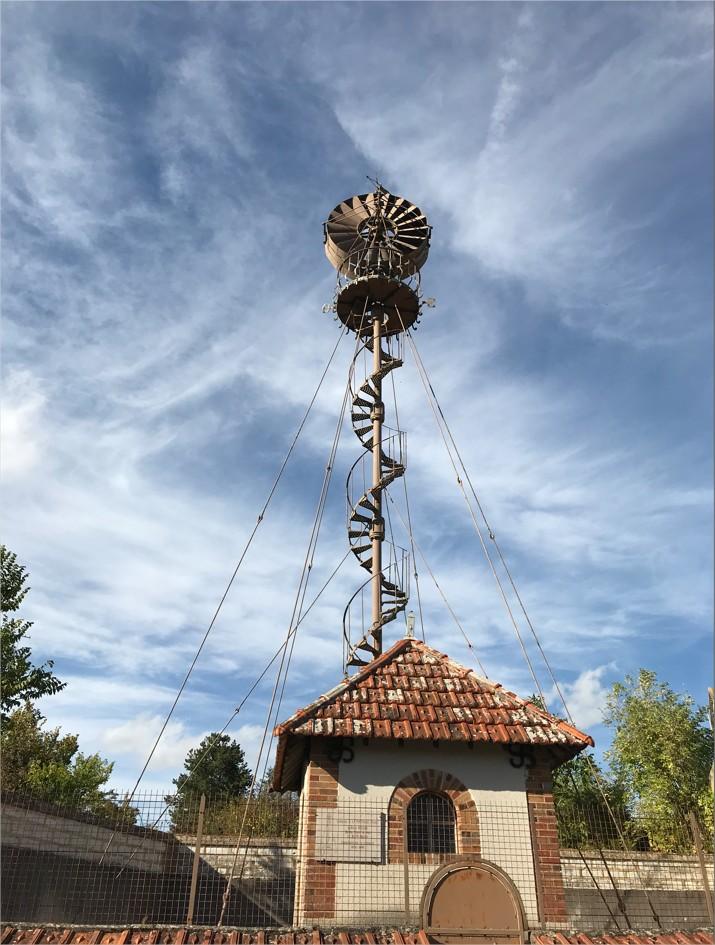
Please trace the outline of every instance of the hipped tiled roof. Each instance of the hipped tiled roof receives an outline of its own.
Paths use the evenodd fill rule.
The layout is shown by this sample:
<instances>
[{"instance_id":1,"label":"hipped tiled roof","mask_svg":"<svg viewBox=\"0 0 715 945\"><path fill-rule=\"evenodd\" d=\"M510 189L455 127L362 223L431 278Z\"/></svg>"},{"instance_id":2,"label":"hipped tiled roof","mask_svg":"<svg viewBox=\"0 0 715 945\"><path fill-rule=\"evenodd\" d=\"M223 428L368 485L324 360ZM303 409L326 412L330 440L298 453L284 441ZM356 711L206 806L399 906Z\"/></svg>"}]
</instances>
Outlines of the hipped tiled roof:
<instances>
[{"instance_id":1,"label":"hipped tiled roof","mask_svg":"<svg viewBox=\"0 0 715 945\"><path fill-rule=\"evenodd\" d=\"M288 738L312 736L454 741L554 746L573 754L594 743L591 737L526 700L486 679L418 640L405 637L355 675L295 714L275 729L274 734L279 737L274 780L276 789L285 789L281 772Z\"/></svg>"}]
</instances>

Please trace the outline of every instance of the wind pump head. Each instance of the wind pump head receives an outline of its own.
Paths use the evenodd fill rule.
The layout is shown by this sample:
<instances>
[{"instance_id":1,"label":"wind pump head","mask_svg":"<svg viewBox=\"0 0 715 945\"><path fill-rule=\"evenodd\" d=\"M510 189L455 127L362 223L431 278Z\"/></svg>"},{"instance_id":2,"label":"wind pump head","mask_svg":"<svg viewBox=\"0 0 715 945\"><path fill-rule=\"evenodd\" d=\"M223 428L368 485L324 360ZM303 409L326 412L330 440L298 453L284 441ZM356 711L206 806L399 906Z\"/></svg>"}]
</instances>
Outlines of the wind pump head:
<instances>
[{"instance_id":1,"label":"wind pump head","mask_svg":"<svg viewBox=\"0 0 715 945\"><path fill-rule=\"evenodd\" d=\"M347 511L349 544L361 567L370 575L351 597L343 615L346 666L362 666L382 653L382 628L405 610L409 595L409 552L396 546L387 534L383 500L388 486L405 473L405 435L397 429L385 427L385 405L382 394L383 380L402 363L403 334L418 322L420 314L420 269L428 257L431 228L421 210L402 197L391 194L378 184L374 192L347 198L333 209L324 225L325 252L338 274L333 310L340 321L358 336L351 371L352 427L364 451L349 471L347 482ZM368 359L370 373L361 383L353 382L358 358ZM364 592L370 595L370 626L365 626ZM352 616L355 609L360 614L356 641Z\"/></svg>"},{"instance_id":2,"label":"wind pump head","mask_svg":"<svg viewBox=\"0 0 715 945\"><path fill-rule=\"evenodd\" d=\"M359 334L368 334L374 316L380 314L386 335L404 331L416 323L420 314L419 271L428 257L431 228L421 210L404 198L390 193L378 184L374 192L347 198L333 209L324 225L325 253L338 272L339 285L334 305L338 318L349 328ZM341 277L348 282L341 285Z\"/></svg>"}]
</instances>

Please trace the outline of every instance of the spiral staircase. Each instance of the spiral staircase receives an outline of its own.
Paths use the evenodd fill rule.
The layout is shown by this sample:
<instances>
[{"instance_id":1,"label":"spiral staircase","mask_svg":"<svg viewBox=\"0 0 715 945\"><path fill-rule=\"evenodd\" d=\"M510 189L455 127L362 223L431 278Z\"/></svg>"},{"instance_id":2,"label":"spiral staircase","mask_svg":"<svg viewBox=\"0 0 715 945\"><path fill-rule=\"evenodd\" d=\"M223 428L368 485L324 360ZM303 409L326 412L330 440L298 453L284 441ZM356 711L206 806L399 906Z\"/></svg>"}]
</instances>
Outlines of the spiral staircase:
<instances>
[{"instance_id":1,"label":"spiral staircase","mask_svg":"<svg viewBox=\"0 0 715 945\"><path fill-rule=\"evenodd\" d=\"M404 455L405 433L395 431L383 438L379 450L380 472L379 479L368 488L364 488L364 478L358 475L364 468L366 456L373 456L373 416L384 409L378 383L391 372L402 365L402 359L391 355L383 349L380 354L381 370L368 376L353 395L351 419L354 431L365 451L352 466L347 478L348 534L351 549L361 567L371 573L373 568L373 538L378 534L384 543L393 544L386 539L381 497L388 485L405 474ZM380 587L380 629L395 618L407 606L408 594L404 582L409 568L397 566L397 558L402 563L407 553L393 545L389 570L399 572L392 581L384 566L379 575ZM363 665L362 654L368 654L370 659L379 654L374 642L374 625L369 635L365 633L351 651L349 665ZM370 351L374 345L371 338L364 345ZM393 456L388 451L392 446L397 455Z\"/></svg>"},{"instance_id":2,"label":"spiral staircase","mask_svg":"<svg viewBox=\"0 0 715 945\"><path fill-rule=\"evenodd\" d=\"M350 373L354 377L359 357L372 354L372 370L359 385L352 388L352 425L364 451L350 470L347 481L348 535L351 551L370 576L353 595L344 611L343 630L347 645L346 666L363 666L382 653L382 628L404 610L408 602L409 554L386 539L382 497L387 487L405 473L405 434L384 427L385 409L382 394L382 381L402 364L401 337L420 317L419 272L427 257L431 229L418 207L378 186L373 193L351 197L334 208L324 226L326 255L339 274L333 307L337 318L358 336L359 342ZM357 599L363 611L362 594L369 585L371 589L371 621L367 631L363 621L357 641L352 640L351 609ZM383 559L383 543L387 552L387 563ZM370 475L365 474L370 459Z\"/></svg>"}]
</instances>

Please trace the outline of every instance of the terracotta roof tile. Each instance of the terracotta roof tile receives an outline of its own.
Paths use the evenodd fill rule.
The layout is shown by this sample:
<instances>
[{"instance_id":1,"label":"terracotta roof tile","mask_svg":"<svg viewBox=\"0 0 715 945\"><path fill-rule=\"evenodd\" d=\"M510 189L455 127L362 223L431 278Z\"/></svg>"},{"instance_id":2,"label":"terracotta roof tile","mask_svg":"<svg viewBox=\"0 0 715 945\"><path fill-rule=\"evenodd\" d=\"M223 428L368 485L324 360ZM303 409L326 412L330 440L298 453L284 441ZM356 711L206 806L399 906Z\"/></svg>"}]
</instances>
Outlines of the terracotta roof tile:
<instances>
[{"instance_id":1,"label":"terracotta roof tile","mask_svg":"<svg viewBox=\"0 0 715 945\"><path fill-rule=\"evenodd\" d=\"M409 932L393 928L363 929L304 930L254 929L246 930L198 927L189 928L176 926L103 929L73 926L66 928L55 926L47 927L17 923L3 925L0 935L0 943L56 942L93 942L114 945L130 942L146 945L153 943L178 943L194 941L215 945L229 945L236 942L273 945L311 942L317 945L358 945L363 942L372 945L398 945L402 943L427 943L431 940L425 931ZM624 945L668 945L675 942L686 945L715 945L711 931L686 932L672 931L656 933L628 933L618 934L571 932L537 932L529 939L536 945Z\"/></svg>"},{"instance_id":2,"label":"terracotta roof tile","mask_svg":"<svg viewBox=\"0 0 715 945\"><path fill-rule=\"evenodd\" d=\"M712 945L714 941L712 933L700 931L696 932L667 931L656 933L595 933L571 932L567 934L555 932L533 934L531 941L537 945L563 945L567 943L577 945L635 945L671 945L671 943L680 943L680 945L696 945L700 943Z\"/></svg>"},{"instance_id":3,"label":"terracotta roof tile","mask_svg":"<svg viewBox=\"0 0 715 945\"><path fill-rule=\"evenodd\" d=\"M432 737L444 739L548 744L570 746L578 750L594 743L590 737L502 687L483 678L421 642L413 639L403 639L357 674L277 727L274 734L336 735L335 723L338 719L389 720L392 725L376 724L374 735L381 738L426 738L426 726L405 726L405 722L431 722Z\"/></svg>"},{"instance_id":4,"label":"terracotta roof tile","mask_svg":"<svg viewBox=\"0 0 715 945\"><path fill-rule=\"evenodd\" d=\"M520 743L562 747L573 754L594 743L589 736L497 684L483 678L420 641L406 637L354 675L274 729L280 739L274 786L281 790L281 771L287 739L314 736L368 735L377 738L496 742L501 744Z\"/></svg>"},{"instance_id":5,"label":"terracotta roof tile","mask_svg":"<svg viewBox=\"0 0 715 945\"><path fill-rule=\"evenodd\" d=\"M420 739L429 740L431 736L430 728L428 723L423 721L413 721L412 724L413 738Z\"/></svg>"}]
</instances>

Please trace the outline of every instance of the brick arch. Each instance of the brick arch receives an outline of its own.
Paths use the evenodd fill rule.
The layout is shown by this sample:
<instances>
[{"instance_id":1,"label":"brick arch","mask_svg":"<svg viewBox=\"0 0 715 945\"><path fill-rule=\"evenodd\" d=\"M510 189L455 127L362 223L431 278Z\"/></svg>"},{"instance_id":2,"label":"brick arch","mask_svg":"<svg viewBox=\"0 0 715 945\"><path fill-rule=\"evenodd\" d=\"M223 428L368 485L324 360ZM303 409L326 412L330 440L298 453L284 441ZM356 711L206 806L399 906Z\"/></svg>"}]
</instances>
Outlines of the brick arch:
<instances>
[{"instance_id":1,"label":"brick arch","mask_svg":"<svg viewBox=\"0 0 715 945\"><path fill-rule=\"evenodd\" d=\"M423 769L407 776L398 783L391 796L388 809L388 863L404 863L406 814L410 802L416 795L426 791L434 792L447 797L453 803L456 816L456 854L424 853L407 853L409 863L444 864L465 856L479 856L481 851L477 808L466 786L452 774L434 769Z\"/></svg>"}]
</instances>

